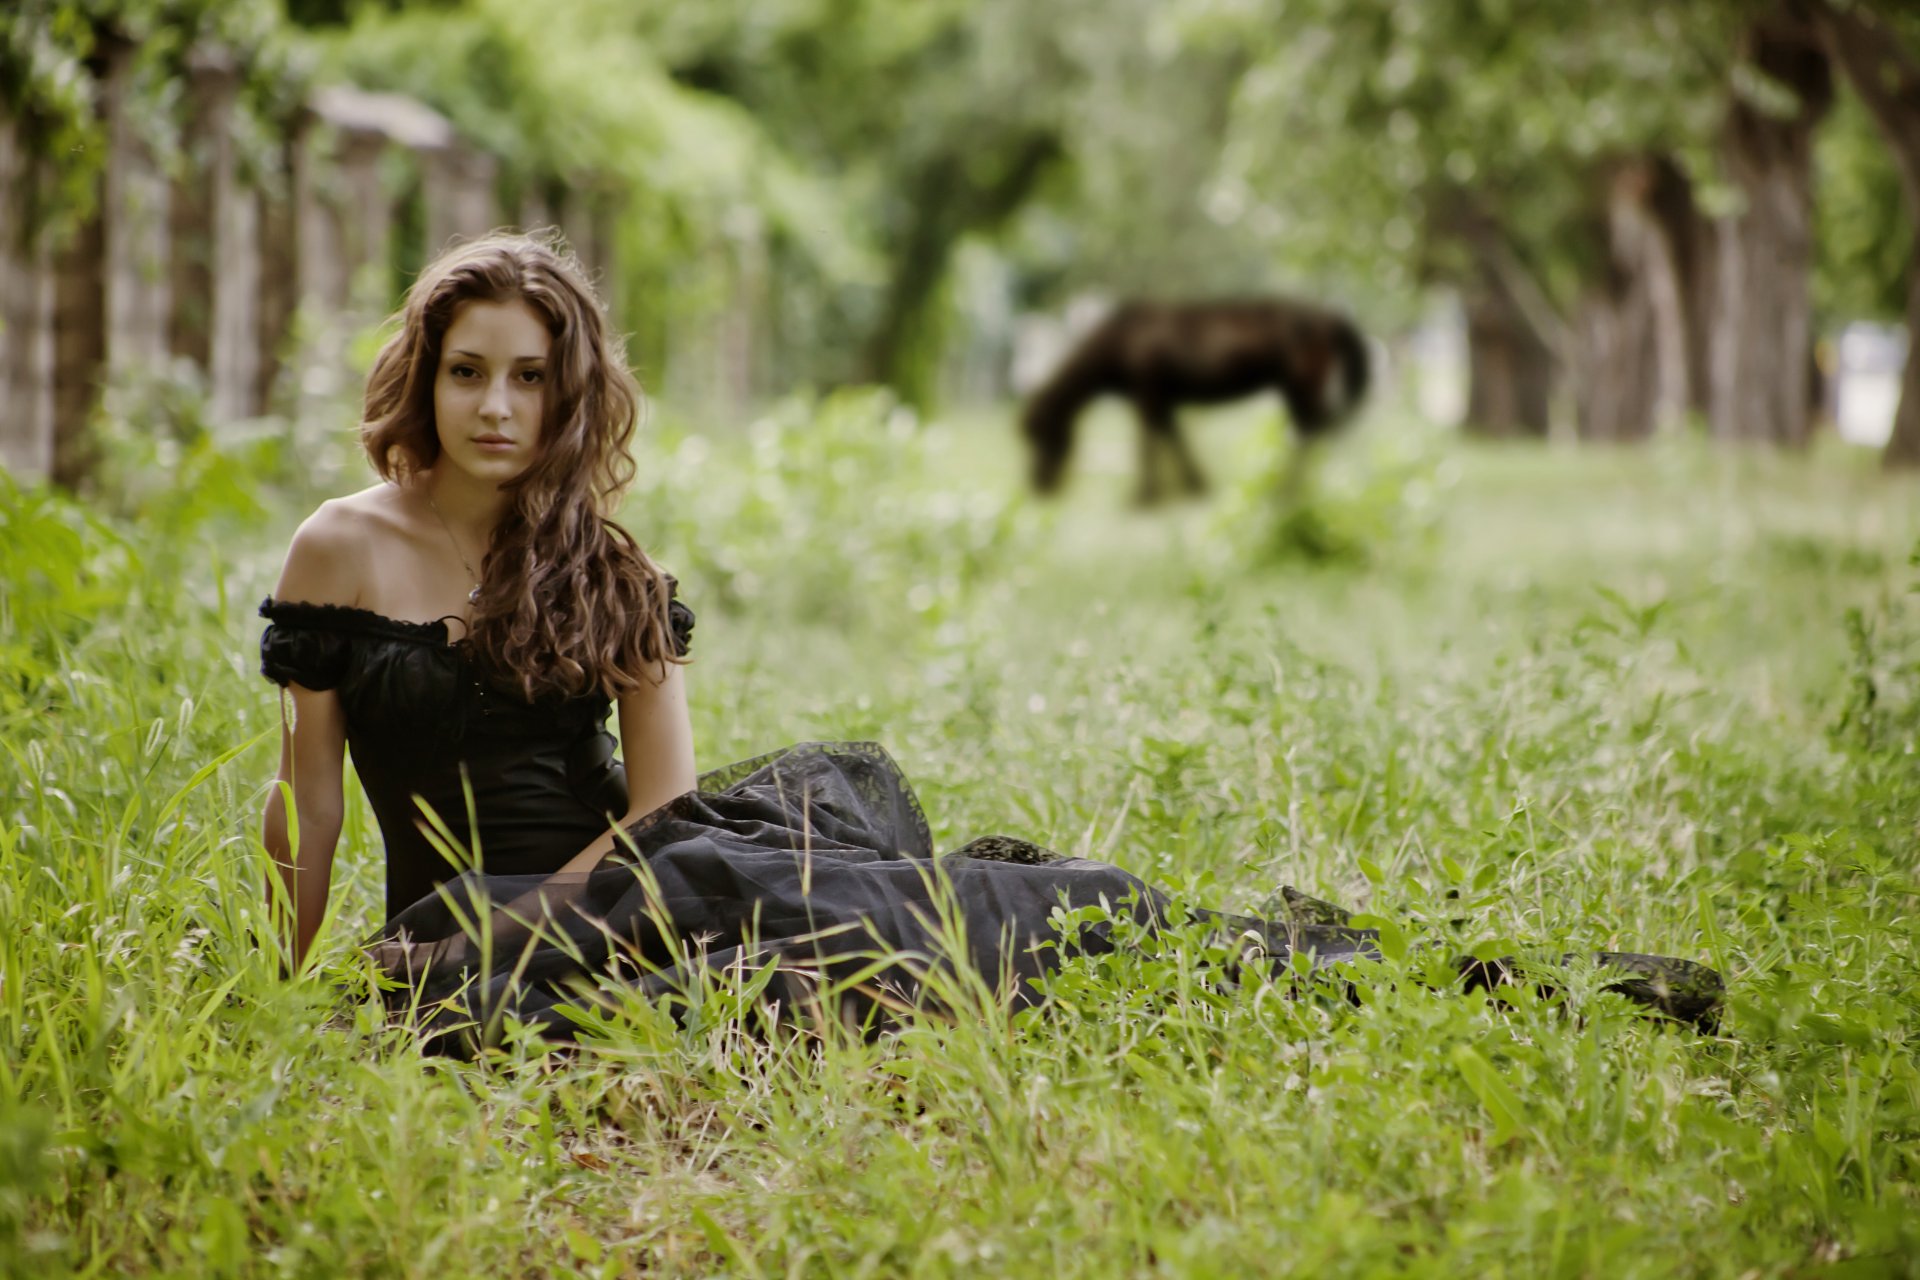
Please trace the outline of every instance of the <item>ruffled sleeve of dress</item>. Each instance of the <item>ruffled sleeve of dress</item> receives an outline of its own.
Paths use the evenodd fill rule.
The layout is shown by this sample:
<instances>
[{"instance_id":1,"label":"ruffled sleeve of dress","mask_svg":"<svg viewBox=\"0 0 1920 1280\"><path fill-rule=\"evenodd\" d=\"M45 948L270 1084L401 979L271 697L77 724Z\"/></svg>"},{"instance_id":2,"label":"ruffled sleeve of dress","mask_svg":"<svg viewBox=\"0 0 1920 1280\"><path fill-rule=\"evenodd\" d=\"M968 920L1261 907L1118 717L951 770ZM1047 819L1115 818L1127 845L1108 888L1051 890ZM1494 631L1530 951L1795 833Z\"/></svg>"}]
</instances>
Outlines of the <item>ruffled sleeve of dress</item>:
<instances>
[{"instance_id":1,"label":"ruffled sleeve of dress","mask_svg":"<svg viewBox=\"0 0 1920 1280\"><path fill-rule=\"evenodd\" d=\"M689 653L692 634L696 620L693 610L677 597L678 581L668 576L670 594L668 623L676 656L684 657Z\"/></svg>"},{"instance_id":2,"label":"ruffled sleeve of dress","mask_svg":"<svg viewBox=\"0 0 1920 1280\"><path fill-rule=\"evenodd\" d=\"M334 615L343 612L327 606L295 602L278 602L269 598L262 602L258 613L269 621L261 639L261 672L264 677L283 687L295 683L317 692L336 688L345 676L351 653L352 638Z\"/></svg>"}]
</instances>

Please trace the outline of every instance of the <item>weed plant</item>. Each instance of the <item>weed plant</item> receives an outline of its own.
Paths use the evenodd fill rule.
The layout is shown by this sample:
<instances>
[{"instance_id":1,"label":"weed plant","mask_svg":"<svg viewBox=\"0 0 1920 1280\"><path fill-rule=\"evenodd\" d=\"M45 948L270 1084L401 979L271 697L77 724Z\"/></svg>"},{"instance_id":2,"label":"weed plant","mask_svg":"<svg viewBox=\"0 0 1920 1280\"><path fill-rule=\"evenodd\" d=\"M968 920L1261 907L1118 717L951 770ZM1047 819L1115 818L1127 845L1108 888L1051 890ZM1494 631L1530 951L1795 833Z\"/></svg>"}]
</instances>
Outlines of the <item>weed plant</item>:
<instances>
[{"instance_id":1,"label":"weed plant","mask_svg":"<svg viewBox=\"0 0 1920 1280\"><path fill-rule=\"evenodd\" d=\"M739 1012L754 975L718 979L683 1018L637 1003L595 1021L586 1051L556 1056L516 1034L478 1065L426 1059L382 1017L356 943L377 921L378 832L353 798L315 972L289 983L256 945L266 864L255 832L279 728L275 694L256 674L257 618L296 513L262 484L287 458L195 438L204 485L134 488L93 508L0 483L0 1271L16 1276L1237 1275L1911 1275L1920 1254L1915 642L1916 492L1835 451L1797 460L1719 455L1683 442L1618 454L1483 449L1387 420L1330 462L1317 514L1358 555L1279 555L1263 506L1276 425L1244 418L1200 438L1214 474L1236 476L1213 501L1142 516L1125 508L1124 426L1096 422L1063 505L1022 498L1013 433L1003 419L924 426L868 396L782 406L741 431L652 430L627 518L701 613L690 680L703 765L806 739L879 738L916 779L943 849L993 831L1120 863L1196 904L1254 910L1284 881L1387 921L1383 959L1334 983L1219 979L1223 957L1195 932L1065 964L1046 1007L1010 1018L979 998L876 1039L767 1030ZM1576 954L1646 949L1714 964L1729 980L1728 1016L1713 1037L1649 1023L1578 961L1506 1004L1427 986L1430 954Z\"/></svg>"}]
</instances>

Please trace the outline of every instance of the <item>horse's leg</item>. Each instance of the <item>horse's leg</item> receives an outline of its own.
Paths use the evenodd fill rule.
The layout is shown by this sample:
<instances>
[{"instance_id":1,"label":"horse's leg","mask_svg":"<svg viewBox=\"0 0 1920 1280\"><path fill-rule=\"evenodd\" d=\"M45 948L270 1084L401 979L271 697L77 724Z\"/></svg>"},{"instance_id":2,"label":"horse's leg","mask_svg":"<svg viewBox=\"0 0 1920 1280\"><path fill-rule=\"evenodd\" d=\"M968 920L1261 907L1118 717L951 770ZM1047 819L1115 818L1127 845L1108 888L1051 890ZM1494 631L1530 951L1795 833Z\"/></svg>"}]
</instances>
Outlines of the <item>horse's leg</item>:
<instances>
[{"instance_id":1,"label":"horse's leg","mask_svg":"<svg viewBox=\"0 0 1920 1280\"><path fill-rule=\"evenodd\" d=\"M1301 507L1305 496L1313 459L1317 453L1314 439L1294 432L1289 456L1283 466L1280 489L1280 498L1283 510L1291 511Z\"/></svg>"},{"instance_id":2,"label":"horse's leg","mask_svg":"<svg viewBox=\"0 0 1920 1280\"><path fill-rule=\"evenodd\" d=\"M1197 495L1205 492L1208 484L1182 433L1178 419L1169 411L1166 428L1166 440L1170 445L1181 474L1182 483L1187 493Z\"/></svg>"},{"instance_id":3,"label":"horse's leg","mask_svg":"<svg viewBox=\"0 0 1920 1280\"><path fill-rule=\"evenodd\" d=\"M1163 497L1161 456L1172 415L1169 407L1157 400L1137 399L1134 403L1140 429L1139 465L1140 473L1135 502L1141 506L1156 505Z\"/></svg>"}]
</instances>

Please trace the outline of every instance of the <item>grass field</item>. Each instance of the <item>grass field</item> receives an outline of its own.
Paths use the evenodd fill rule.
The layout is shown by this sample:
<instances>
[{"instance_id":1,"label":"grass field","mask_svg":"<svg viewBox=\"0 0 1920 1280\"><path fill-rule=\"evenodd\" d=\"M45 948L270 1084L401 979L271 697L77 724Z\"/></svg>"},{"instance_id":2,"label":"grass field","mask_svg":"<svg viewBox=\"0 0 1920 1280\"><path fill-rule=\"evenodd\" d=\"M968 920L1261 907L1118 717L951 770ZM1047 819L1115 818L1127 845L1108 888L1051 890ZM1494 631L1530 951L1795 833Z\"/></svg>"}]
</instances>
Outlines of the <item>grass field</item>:
<instances>
[{"instance_id":1,"label":"grass field","mask_svg":"<svg viewBox=\"0 0 1920 1280\"><path fill-rule=\"evenodd\" d=\"M1356 976L1359 1005L1205 981L1185 951L1075 962L1050 1008L1017 1018L919 1024L873 1043L753 1037L715 1001L685 1027L642 1010L575 1057L517 1044L480 1066L424 1060L383 1020L353 942L377 922L379 844L363 804L352 804L317 974L288 985L252 943L265 864L254 833L279 712L257 669L255 604L273 582L306 468L332 447L255 441L188 449L177 486L128 468L109 517L5 489L0 526L0 1268L16 1276L1066 1275L1869 1276L1920 1272L1919 756L1920 621L1912 603L1920 491L1835 448L1802 460L1722 455L1683 441L1634 452L1474 448L1386 413L1329 459L1310 515L1277 528L1268 505L1279 429L1261 412L1225 418L1195 434L1218 485L1209 500L1141 515L1126 506L1132 443L1118 417L1095 424L1061 505L1025 500L1006 423L986 417L929 428L850 396L707 437L666 424L650 433L628 518L700 612L690 687L703 766L808 738L880 739L915 780L942 848L994 831L1117 862L1199 903L1249 910L1286 882L1391 920L1387 961ZM1713 1038L1651 1025L1576 963L1553 1000L1435 993L1417 983L1423 938L1495 952L1656 951L1715 964L1730 982L1729 1014Z\"/></svg>"}]
</instances>

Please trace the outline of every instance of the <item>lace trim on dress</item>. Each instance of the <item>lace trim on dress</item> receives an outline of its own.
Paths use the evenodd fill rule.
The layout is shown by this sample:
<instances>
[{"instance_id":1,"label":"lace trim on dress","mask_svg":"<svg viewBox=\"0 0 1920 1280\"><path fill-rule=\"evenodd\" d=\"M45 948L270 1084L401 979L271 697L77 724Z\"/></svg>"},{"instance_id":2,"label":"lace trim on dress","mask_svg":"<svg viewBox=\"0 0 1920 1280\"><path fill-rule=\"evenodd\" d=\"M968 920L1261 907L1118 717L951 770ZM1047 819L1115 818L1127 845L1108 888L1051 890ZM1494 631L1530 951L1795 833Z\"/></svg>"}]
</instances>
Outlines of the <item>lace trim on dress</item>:
<instances>
[{"instance_id":1,"label":"lace trim on dress","mask_svg":"<svg viewBox=\"0 0 1920 1280\"><path fill-rule=\"evenodd\" d=\"M683 794L626 828L635 839L666 822L684 817L689 804L697 811L701 796L732 792L755 781L763 773L784 795L788 786L796 796L806 794L805 778L810 770L819 769L835 774L835 781L849 788L872 813L884 813L891 804L904 809L904 825L897 830L901 856L930 857L933 852L931 830L919 798L886 748L874 741L804 742L711 770L697 776L695 792ZM618 862L619 844L610 856ZM864 762L865 770L846 767Z\"/></svg>"}]
</instances>

